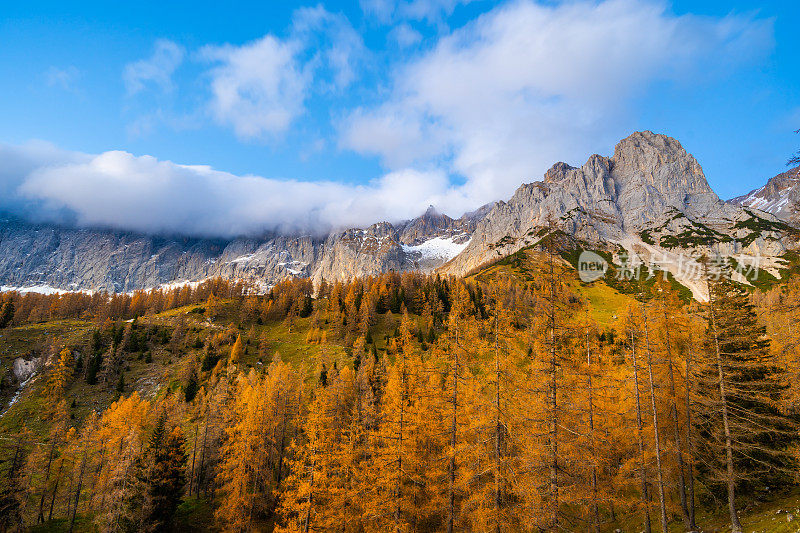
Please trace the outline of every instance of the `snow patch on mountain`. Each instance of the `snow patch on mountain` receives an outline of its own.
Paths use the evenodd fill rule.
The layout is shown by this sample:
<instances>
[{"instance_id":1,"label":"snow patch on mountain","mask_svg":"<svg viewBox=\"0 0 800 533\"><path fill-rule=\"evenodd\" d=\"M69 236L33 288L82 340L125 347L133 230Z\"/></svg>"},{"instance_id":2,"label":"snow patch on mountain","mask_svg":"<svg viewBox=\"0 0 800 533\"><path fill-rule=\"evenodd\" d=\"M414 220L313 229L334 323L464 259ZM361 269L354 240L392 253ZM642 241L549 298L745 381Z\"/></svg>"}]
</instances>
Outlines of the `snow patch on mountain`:
<instances>
[{"instance_id":1,"label":"snow patch on mountain","mask_svg":"<svg viewBox=\"0 0 800 533\"><path fill-rule=\"evenodd\" d=\"M418 245L408 246L410 245L402 245L403 251L408 254L413 254L420 253L420 260L442 260L446 262L456 256L468 246L469 240L462 243L454 242L463 235L457 235L447 238L436 237L428 240Z\"/></svg>"},{"instance_id":2,"label":"snow patch on mountain","mask_svg":"<svg viewBox=\"0 0 800 533\"><path fill-rule=\"evenodd\" d=\"M738 204L774 214L779 212L788 205L789 199L790 189L785 189L778 191L777 197L767 198L758 195L763 192L763 187L745 196L736 199Z\"/></svg>"},{"instance_id":3,"label":"snow patch on mountain","mask_svg":"<svg viewBox=\"0 0 800 533\"><path fill-rule=\"evenodd\" d=\"M251 261L257 255L255 254L250 254L246 255L240 256L228 262L231 264L246 263L247 263Z\"/></svg>"},{"instance_id":4,"label":"snow patch on mountain","mask_svg":"<svg viewBox=\"0 0 800 533\"><path fill-rule=\"evenodd\" d=\"M77 292L55 288L48 285L40 285L20 287L3 285L0 288L0 292L34 293L46 295L63 294L70 292ZM90 291L76 291L79 292L92 292Z\"/></svg>"},{"instance_id":5,"label":"snow patch on mountain","mask_svg":"<svg viewBox=\"0 0 800 533\"><path fill-rule=\"evenodd\" d=\"M308 264L308 263L301 261L294 260L296 261L283 262L277 263L277 265L285 268L287 272L295 276L303 274L303 270ZM299 269L296 267L299 266Z\"/></svg>"},{"instance_id":6,"label":"snow patch on mountain","mask_svg":"<svg viewBox=\"0 0 800 533\"><path fill-rule=\"evenodd\" d=\"M763 211L774 215L786 221L791 220L800 198L800 166L778 175L768 180L767 184L745 195L730 199L731 203Z\"/></svg>"},{"instance_id":7,"label":"snow patch on mountain","mask_svg":"<svg viewBox=\"0 0 800 533\"><path fill-rule=\"evenodd\" d=\"M170 291L176 289L181 289L187 286L193 289L195 289L201 284L209 278L203 278L205 279L192 281L188 280L177 280L172 282L160 284L157 286L146 290L154 290ZM127 293L129 294L133 294L133 290Z\"/></svg>"}]
</instances>

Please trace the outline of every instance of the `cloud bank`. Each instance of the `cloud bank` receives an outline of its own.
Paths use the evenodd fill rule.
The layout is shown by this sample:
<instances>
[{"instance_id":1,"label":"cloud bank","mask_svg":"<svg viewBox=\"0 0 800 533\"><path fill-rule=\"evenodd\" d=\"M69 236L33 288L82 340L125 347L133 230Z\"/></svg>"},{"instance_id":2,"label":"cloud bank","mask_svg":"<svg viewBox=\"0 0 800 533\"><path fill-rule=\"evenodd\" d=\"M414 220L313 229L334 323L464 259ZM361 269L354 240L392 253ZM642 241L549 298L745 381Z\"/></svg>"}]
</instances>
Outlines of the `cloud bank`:
<instances>
[{"instance_id":1,"label":"cloud bank","mask_svg":"<svg viewBox=\"0 0 800 533\"><path fill-rule=\"evenodd\" d=\"M238 176L203 166L181 165L147 156L136 156L119 150L93 155L63 151L41 142L22 146L0 145L0 161L5 162L0 178L0 209L29 215L34 213L37 221L71 222L81 226L102 227L140 232L228 238L243 235L256 235L266 231L323 234L338 228L363 226L382 220L397 221L417 215L417 206L438 202L442 191L448 188L448 178L444 173L407 170L392 172L366 185L350 185L333 182L308 182L272 179L256 176Z\"/></svg>"},{"instance_id":2,"label":"cloud bank","mask_svg":"<svg viewBox=\"0 0 800 533\"><path fill-rule=\"evenodd\" d=\"M144 232L226 237L270 231L323 233L335 229L413 218L431 204L454 216L494 200L507 198L520 183L535 180L556 160L584 161L590 153L607 151L614 142L629 133L638 99L655 83L698 83L765 57L773 47L772 21L745 14L717 18L674 15L663 2L639 0L574 1L556 4L517 0L497 6L461 28L443 34L432 46L391 61L388 78L376 80L371 105L336 107L336 96L358 81L370 52L347 18L319 7L298 9L285 36L269 34L242 45L208 45L190 55L174 42L158 41L151 56L127 66L123 76L129 95L151 88L173 90L172 74L187 56L204 67L200 78L208 87L208 111L213 120L245 139L281 136L289 132L312 98L319 98L336 120L335 136L324 143L380 160L386 172L369 183L357 185L331 181L291 181L251 175L239 176L202 165L184 165L119 151L90 154L65 151L41 142L18 146L0 144L0 208L31 218ZM395 27L394 37L400 46L414 46L421 38L406 20L431 21L452 11L459 1L364 1L364 9Z\"/></svg>"}]
</instances>

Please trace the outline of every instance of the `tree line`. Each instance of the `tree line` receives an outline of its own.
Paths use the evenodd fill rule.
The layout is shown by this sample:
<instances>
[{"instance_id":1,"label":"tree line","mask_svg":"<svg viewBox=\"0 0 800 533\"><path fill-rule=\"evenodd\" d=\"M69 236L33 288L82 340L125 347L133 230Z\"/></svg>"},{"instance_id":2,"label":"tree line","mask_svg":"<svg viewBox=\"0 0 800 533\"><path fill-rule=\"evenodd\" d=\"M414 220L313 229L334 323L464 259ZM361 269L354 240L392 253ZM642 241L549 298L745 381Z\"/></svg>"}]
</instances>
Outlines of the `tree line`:
<instances>
[{"instance_id":1,"label":"tree line","mask_svg":"<svg viewBox=\"0 0 800 533\"><path fill-rule=\"evenodd\" d=\"M171 288L156 288L149 290L140 290L129 293L108 293L104 291L88 292L68 292L49 294L30 292L10 291L0 292L0 328L63 319L78 319L102 322L109 320L125 320L189 305L203 303L213 294L218 298L227 298L240 297L254 288L242 281L233 281L220 278L212 278L195 285L189 284Z\"/></svg>"}]
</instances>

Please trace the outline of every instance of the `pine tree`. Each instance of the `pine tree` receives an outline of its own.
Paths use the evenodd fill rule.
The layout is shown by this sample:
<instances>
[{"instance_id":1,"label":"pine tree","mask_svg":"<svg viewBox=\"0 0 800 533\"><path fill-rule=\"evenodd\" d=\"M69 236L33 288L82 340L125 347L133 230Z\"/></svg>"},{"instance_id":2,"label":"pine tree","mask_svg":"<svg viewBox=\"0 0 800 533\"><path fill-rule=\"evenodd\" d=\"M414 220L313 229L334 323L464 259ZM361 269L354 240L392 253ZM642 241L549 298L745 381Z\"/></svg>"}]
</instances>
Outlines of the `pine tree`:
<instances>
[{"instance_id":1,"label":"pine tree","mask_svg":"<svg viewBox=\"0 0 800 533\"><path fill-rule=\"evenodd\" d=\"M25 450L25 440L28 435L24 427L18 434L13 446L10 450L10 456L6 461L6 471L0 473L2 481L0 485L0 530L4 531L21 530L23 523L22 511L23 501L22 479Z\"/></svg>"},{"instance_id":2,"label":"pine tree","mask_svg":"<svg viewBox=\"0 0 800 533\"><path fill-rule=\"evenodd\" d=\"M681 313L681 304L675 291L671 288L665 274L657 284L655 294L658 301L658 307L656 311L656 325L662 336L662 354L667 367L667 377L669 389L669 410L672 421L672 437L678 480L678 488L682 520L687 531L696 530L693 509L694 500L693 491L688 488L693 485L691 469L688 470L689 482L687 483L686 450L683 443L679 407L680 401L676 376L677 351L679 347L675 342L680 340L680 335L689 333L691 325ZM686 418L691 419L691 404L687 402L683 407ZM688 396L691 389L691 379L687 373L684 385ZM687 352L687 367L691 368L691 346Z\"/></svg>"},{"instance_id":3,"label":"pine tree","mask_svg":"<svg viewBox=\"0 0 800 533\"><path fill-rule=\"evenodd\" d=\"M267 416L265 403L267 399L257 376L252 372L247 377L239 375L233 408L234 422L226 431L226 439L221 450L222 461L217 479L222 495L219 508L216 513L217 519L226 530L241 531L249 529L254 507L262 507L255 501L262 496L258 488L257 469L264 461L263 418Z\"/></svg>"},{"instance_id":4,"label":"pine tree","mask_svg":"<svg viewBox=\"0 0 800 533\"><path fill-rule=\"evenodd\" d=\"M559 444L560 438L559 429L563 422L559 420L562 409L559 405L561 384L559 378L559 336L561 332L562 326L559 322L558 310L560 285L557 278L558 272L555 244L555 237L551 221L549 238L546 253L546 262L544 295L546 328L547 364L548 407L546 416L549 427L548 445L550 455L548 468L549 472L549 502L551 517L548 527L557 531L560 527Z\"/></svg>"},{"instance_id":5,"label":"pine tree","mask_svg":"<svg viewBox=\"0 0 800 533\"><path fill-rule=\"evenodd\" d=\"M447 469L448 481L446 505L446 529L448 533L453 533L457 523L456 493L458 489L456 484L458 461L459 426L463 423L462 412L460 408L465 404L459 396L459 392L464 390L463 384L464 360L467 343L466 323L468 319L469 307L469 294L463 284L459 283L456 288L448 324L448 344L445 356L445 396L448 403L449 418L447 458Z\"/></svg>"},{"instance_id":6,"label":"pine tree","mask_svg":"<svg viewBox=\"0 0 800 533\"><path fill-rule=\"evenodd\" d=\"M705 271L709 298L708 311L708 326L705 341L707 358L701 383L704 388L704 408L697 420L700 432L706 443L702 475L711 486L726 488L732 530L740 533L742 529L737 515L736 492L751 493L762 488L785 482L796 465L787 448L796 440L793 424L777 408L783 388L778 366L770 353L768 340L745 290L731 280L724 266L721 271L712 272L707 265Z\"/></svg>"},{"instance_id":7,"label":"pine tree","mask_svg":"<svg viewBox=\"0 0 800 533\"><path fill-rule=\"evenodd\" d=\"M375 413L375 404L364 405L363 400L358 412L363 427L373 430L365 444L369 443L368 458L366 464L369 487L364 496L364 506L368 513L367 519L370 526L378 530L404 531L412 529L421 514L415 504L416 486L420 485L421 479L414 480L411 473L416 470L412 464L420 457L415 457L414 434L424 430L416 425L419 420L415 412L419 407L421 362L414 348L409 315L405 313L401 322L397 357L389 370L387 383L380 395L380 413ZM358 390L373 392L369 387L363 387ZM369 416L363 413L371 407ZM366 363L374 369L374 364Z\"/></svg>"},{"instance_id":8,"label":"pine tree","mask_svg":"<svg viewBox=\"0 0 800 533\"><path fill-rule=\"evenodd\" d=\"M81 449L74 452L75 457L80 456L80 460L77 464L77 475L76 486L74 492L74 496L70 495L70 501L72 501L72 513L70 519L69 531L72 532L75 527L78 510L80 505L83 487L88 465L90 458L89 454L92 447L93 435L98 419L97 414L93 413L83 425L81 439L76 439L75 446Z\"/></svg>"},{"instance_id":9,"label":"pine tree","mask_svg":"<svg viewBox=\"0 0 800 533\"><path fill-rule=\"evenodd\" d=\"M149 512L146 520L148 527L154 530L166 530L171 525L174 514L181 501L186 482L186 471L187 455L185 449L185 441L183 433L179 426L174 427L168 434L162 425L163 434L159 437L160 443L153 451L153 464L149 476L149 481L147 489L149 500ZM151 439L151 448L154 440Z\"/></svg>"},{"instance_id":10,"label":"pine tree","mask_svg":"<svg viewBox=\"0 0 800 533\"><path fill-rule=\"evenodd\" d=\"M323 361L319 376L319 383L322 388L327 387L328 383L328 372L326 364Z\"/></svg>"},{"instance_id":11,"label":"pine tree","mask_svg":"<svg viewBox=\"0 0 800 533\"><path fill-rule=\"evenodd\" d=\"M800 150L799 150L793 154L789 159L787 162L787 166L798 165L800 164ZM800 129L796 130L795 129L795 133L800 133Z\"/></svg>"},{"instance_id":12,"label":"pine tree","mask_svg":"<svg viewBox=\"0 0 800 533\"><path fill-rule=\"evenodd\" d=\"M654 448L656 460L657 484L659 499L660 519L663 533L667 533L668 527L663 469L662 465L661 444L659 425L659 413L654 374L654 368L651 343L650 338L650 329L645 304L643 301L640 305L640 309L644 334L645 361L647 370L651 408Z\"/></svg>"},{"instance_id":13,"label":"pine tree","mask_svg":"<svg viewBox=\"0 0 800 533\"><path fill-rule=\"evenodd\" d=\"M532 367L535 382L530 387L542 401L532 403L530 417L536 421L536 430L543 438L532 445L529 452L534 454L542 479L541 491L545 496L546 512L542 513L542 529L555 531L563 528L562 517L582 497L577 482L581 477L576 469L579 462L573 460L580 452L575 448L578 436L563 430L568 427L581 427L583 413L571 399L573 388L580 386L578 370L585 350L583 346L583 332L577 326L575 316L580 310L565 281L569 275L559 253L563 247L560 241L560 234L551 223L545 239L541 265L539 271L535 314L532 321L533 326L531 352L533 356Z\"/></svg>"},{"instance_id":14,"label":"pine tree","mask_svg":"<svg viewBox=\"0 0 800 533\"><path fill-rule=\"evenodd\" d=\"M38 448L30 455L27 476L31 479L36 479L37 474L41 481L41 488L32 487L34 493L38 493L38 502L36 520L37 524L44 522L45 504L52 489L54 472L53 465L57 462L59 453L68 428L69 418L69 411L66 400L62 399L55 408L49 433L47 446Z\"/></svg>"},{"instance_id":15,"label":"pine tree","mask_svg":"<svg viewBox=\"0 0 800 533\"><path fill-rule=\"evenodd\" d=\"M192 402L197 394L199 387L197 379L197 374L193 368L190 373L186 384L184 388L184 398L186 402Z\"/></svg>"},{"instance_id":16,"label":"pine tree","mask_svg":"<svg viewBox=\"0 0 800 533\"><path fill-rule=\"evenodd\" d=\"M156 421L145 446L127 463L123 479L123 490L119 497L119 513L115 518L115 524L127 531L157 531L166 530L181 499L185 483L186 456L182 431L178 428L172 431L168 430L168 420L166 412L162 410Z\"/></svg>"},{"instance_id":17,"label":"pine tree","mask_svg":"<svg viewBox=\"0 0 800 533\"><path fill-rule=\"evenodd\" d=\"M596 410L595 406L596 400L595 381L596 367L594 360L597 354L593 354L593 346L591 341L592 329L587 320L585 337L586 355L586 391L587 409L586 407L589 451L591 455L590 461L591 507L591 519L592 529L595 533L599 533L600 529L599 493L598 476L599 470L598 463L599 447L597 442L598 438L595 424Z\"/></svg>"},{"instance_id":18,"label":"pine tree","mask_svg":"<svg viewBox=\"0 0 800 533\"><path fill-rule=\"evenodd\" d=\"M14 304L12 300L7 300L0 308L0 330L10 325L14 317L15 309Z\"/></svg>"},{"instance_id":19,"label":"pine tree","mask_svg":"<svg viewBox=\"0 0 800 533\"><path fill-rule=\"evenodd\" d=\"M212 291L205 303L205 314L207 318L211 321L219 317L221 309L221 302Z\"/></svg>"},{"instance_id":20,"label":"pine tree","mask_svg":"<svg viewBox=\"0 0 800 533\"><path fill-rule=\"evenodd\" d=\"M86 384L93 385L97 383L97 376L103 364L103 354L99 347L93 349L93 353L90 355L86 370Z\"/></svg>"},{"instance_id":21,"label":"pine tree","mask_svg":"<svg viewBox=\"0 0 800 533\"><path fill-rule=\"evenodd\" d=\"M641 395L639 381L639 361L637 353L637 332L634 328L633 321L629 314L629 349L633 371L632 376L632 383L634 392L636 420L636 429L638 448L638 453L640 484L640 495L644 512L644 528L646 533L650 533L652 529L651 526L650 507L648 489L648 479L646 461L644 437L644 426L642 414Z\"/></svg>"},{"instance_id":22,"label":"pine tree","mask_svg":"<svg viewBox=\"0 0 800 533\"><path fill-rule=\"evenodd\" d=\"M110 460L105 463L98 474L97 484L100 497L98 506L99 512L95 520L102 530L119 530L125 524L138 519L141 513L133 511L128 504L134 483L135 464L139 453L146 444L144 440L145 433L144 428L150 406L149 402L141 399L136 392L126 398L122 398L110 406L101 416L94 439L101 444L103 454L110 456Z\"/></svg>"},{"instance_id":23,"label":"pine tree","mask_svg":"<svg viewBox=\"0 0 800 533\"><path fill-rule=\"evenodd\" d=\"M465 517L473 531L497 531L524 530L542 507L529 474L524 451L529 440L528 414L535 400L525 386L526 352L517 341L518 333L513 329L514 315L522 311L498 282L492 282L485 291L489 298L485 305L491 318L483 341L473 343L473 348L481 354L480 359L484 361L475 384L481 389L475 394L475 414L470 428L469 439L463 449L464 466L462 479L467 494L463 507Z\"/></svg>"},{"instance_id":24,"label":"pine tree","mask_svg":"<svg viewBox=\"0 0 800 533\"><path fill-rule=\"evenodd\" d=\"M290 462L290 475L285 479L286 487L279 510L284 524L277 531L344 530L357 525L361 513L350 489L357 469L344 459L349 455L344 452L349 448L348 430L354 406L355 392L353 375L346 366L339 374L334 366L330 373L327 387L319 385L316 389L303 426L303 441L295 444L293 458Z\"/></svg>"},{"instance_id":25,"label":"pine tree","mask_svg":"<svg viewBox=\"0 0 800 533\"><path fill-rule=\"evenodd\" d=\"M57 362L52 372L48 381L48 391L56 398L61 398L64 392L69 384L73 374L75 361L72 352L68 347L64 347L61 351Z\"/></svg>"}]
</instances>

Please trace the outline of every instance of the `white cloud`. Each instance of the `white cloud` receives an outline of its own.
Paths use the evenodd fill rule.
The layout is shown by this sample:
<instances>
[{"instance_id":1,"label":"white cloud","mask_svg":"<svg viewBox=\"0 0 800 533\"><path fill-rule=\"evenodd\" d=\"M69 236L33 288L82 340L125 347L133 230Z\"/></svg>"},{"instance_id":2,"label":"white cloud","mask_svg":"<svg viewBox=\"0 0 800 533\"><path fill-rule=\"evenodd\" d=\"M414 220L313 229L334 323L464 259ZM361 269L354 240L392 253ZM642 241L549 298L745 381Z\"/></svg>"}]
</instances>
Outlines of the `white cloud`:
<instances>
[{"instance_id":1,"label":"white cloud","mask_svg":"<svg viewBox=\"0 0 800 533\"><path fill-rule=\"evenodd\" d=\"M467 181L457 192L466 205L476 206L489 200L507 197L521 182L538 178L555 160L582 161L590 152L607 150L613 142L629 133L634 98L655 81L695 80L701 83L707 71L733 65L763 55L772 45L772 21L732 15L721 19L673 15L664 2L627 0L579 1L548 5L522 0L500 6L441 39L428 54L396 69L393 94L377 107L355 109L343 126L340 145L362 153L378 155L389 169L436 162Z\"/></svg>"},{"instance_id":2,"label":"white cloud","mask_svg":"<svg viewBox=\"0 0 800 533\"><path fill-rule=\"evenodd\" d=\"M407 48L417 44L422 41L422 34L413 28L408 24L404 23L393 28L389 33L389 39L397 43L402 48Z\"/></svg>"},{"instance_id":3,"label":"white cloud","mask_svg":"<svg viewBox=\"0 0 800 533\"><path fill-rule=\"evenodd\" d=\"M200 57L214 65L209 72L211 91L210 109L218 123L231 126L240 138L258 138L285 132L294 120L305 111L304 102L314 90L321 87L331 90L340 90L351 84L357 75L355 69L365 52L362 39L343 15L330 13L321 7L299 9L294 12L290 36L282 39L270 34L252 42L241 45L206 46L201 50Z\"/></svg>"},{"instance_id":4,"label":"white cloud","mask_svg":"<svg viewBox=\"0 0 800 533\"><path fill-rule=\"evenodd\" d=\"M298 52L297 43L281 41L270 34L256 41L237 47L229 45L203 48L202 54L207 60L218 65L210 71L212 98L210 109L218 122L232 126L237 135L244 138L258 137L266 133L273 134L285 131L293 119L302 112L310 73L304 70L295 57Z\"/></svg>"},{"instance_id":5,"label":"white cloud","mask_svg":"<svg viewBox=\"0 0 800 533\"><path fill-rule=\"evenodd\" d=\"M364 226L383 220L395 222L419 215L424 206L439 203L450 186L445 173L407 170L393 172L364 185L272 179L256 176L238 176L199 165L181 165L147 156L136 156L123 151L111 151L96 155L68 152L43 143L22 146L0 145L0 191L3 195L0 207L39 221L72 222L82 226L105 227L151 233L177 233L186 235L228 237L260 233L266 230L325 233L333 229Z\"/></svg>"},{"instance_id":6,"label":"white cloud","mask_svg":"<svg viewBox=\"0 0 800 533\"><path fill-rule=\"evenodd\" d=\"M45 80L48 86L53 87L57 87L68 91L74 89L74 85L81 73L75 66L71 65L63 68L52 66L45 72Z\"/></svg>"},{"instance_id":7,"label":"white cloud","mask_svg":"<svg viewBox=\"0 0 800 533\"><path fill-rule=\"evenodd\" d=\"M340 90L349 86L357 77L356 69L364 59L367 53L361 36L352 26L345 15L328 12L321 5L313 8L301 8L294 11L292 20L291 39L299 43L301 48L312 51L311 63L315 71L316 78L329 79L333 89Z\"/></svg>"},{"instance_id":8,"label":"white cloud","mask_svg":"<svg viewBox=\"0 0 800 533\"><path fill-rule=\"evenodd\" d=\"M24 200L17 195L17 190L31 173L38 169L48 168L55 165L76 164L87 161L88 157L83 154L61 150L52 144L40 141L33 141L19 146L0 143L0 210L9 210L19 214L30 215L33 219L37 213L24 213Z\"/></svg>"},{"instance_id":9,"label":"white cloud","mask_svg":"<svg viewBox=\"0 0 800 533\"><path fill-rule=\"evenodd\" d=\"M153 54L149 58L129 63L124 67L123 78L128 94L133 95L145 89L148 84L152 84L158 87L161 91L168 92L173 89L172 74L182 62L185 54L183 47L169 40L161 39L155 42Z\"/></svg>"},{"instance_id":10,"label":"white cloud","mask_svg":"<svg viewBox=\"0 0 800 533\"><path fill-rule=\"evenodd\" d=\"M379 110L356 109L350 115L340 136L341 145L365 154L380 155L386 167L397 168L411 166L420 161L434 158L443 151L446 143L443 133L436 129L431 129L431 123L424 120L416 114L410 112L403 103L389 102L380 107Z\"/></svg>"},{"instance_id":11,"label":"white cloud","mask_svg":"<svg viewBox=\"0 0 800 533\"><path fill-rule=\"evenodd\" d=\"M426 21L430 23L440 22L446 16L451 15L457 5L469 3L473 0L360 0L362 11L366 14L375 18L380 22L386 24L398 20L409 20Z\"/></svg>"}]
</instances>

